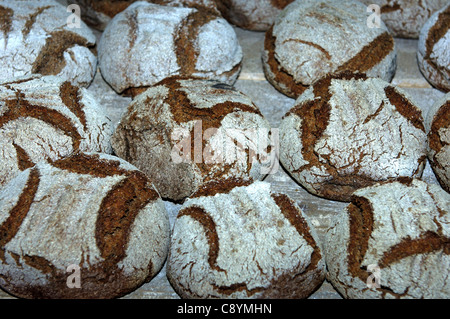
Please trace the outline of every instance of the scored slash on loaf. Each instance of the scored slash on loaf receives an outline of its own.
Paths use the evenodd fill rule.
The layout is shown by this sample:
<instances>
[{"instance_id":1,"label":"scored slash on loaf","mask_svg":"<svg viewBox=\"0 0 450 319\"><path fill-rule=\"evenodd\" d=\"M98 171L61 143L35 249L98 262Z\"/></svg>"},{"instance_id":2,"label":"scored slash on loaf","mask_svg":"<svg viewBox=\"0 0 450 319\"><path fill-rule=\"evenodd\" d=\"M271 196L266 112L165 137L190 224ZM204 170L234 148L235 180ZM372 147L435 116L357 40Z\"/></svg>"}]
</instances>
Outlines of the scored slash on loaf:
<instances>
[{"instance_id":1,"label":"scored slash on loaf","mask_svg":"<svg viewBox=\"0 0 450 319\"><path fill-rule=\"evenodd\" d=\"M187 78L171 77L149 88L135 98L124 115L112 137L112 146L116 154L142 170L150 177L164 198L179 201L191 195L207 182L232 177L259 180L269 173L264 170L279 159L275 158L270 162L272 141L269 123L248 96L221 82Z\"/></svg>"},{"instance_id":2,"label":"scored slash on loaf","mask_svg":"<svg viewBox=\"0 0 450 319\"><path fill-rule=\"evenodd\" d=\"M447 93L445 96L435 102L433 106L429 110L426 119L426 124L428 135L428 157L432 168L436 177L443 189L450 193L450 93Z\"/></svg>"}]
</instances>

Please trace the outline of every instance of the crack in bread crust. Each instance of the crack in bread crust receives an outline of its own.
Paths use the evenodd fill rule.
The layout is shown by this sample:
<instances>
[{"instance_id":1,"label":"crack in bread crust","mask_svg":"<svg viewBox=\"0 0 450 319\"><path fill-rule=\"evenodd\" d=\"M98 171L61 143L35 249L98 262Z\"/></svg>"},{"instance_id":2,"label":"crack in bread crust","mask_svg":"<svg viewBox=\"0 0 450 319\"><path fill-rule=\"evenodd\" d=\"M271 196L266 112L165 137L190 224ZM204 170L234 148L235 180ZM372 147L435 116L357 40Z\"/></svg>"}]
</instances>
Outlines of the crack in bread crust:
<instances>
[{"instance_id":1,"label":"crack in bread crust","mask_svg":"<svg viewBox=\"0 0 450 319\"><path fill-rule=\"evenodd\" d=\"M0 30L2 31L4 39L5 39L5 46L6 48L8 38L9 36L9 32L11 31L12 23L12 18L14 14L14 12L11 8L7 8L0 5Z\"/></svg>"},{"instance_id":2,"label":"crack in bread crust","mask_svg":"<svg viewBox=\"0 0 450 319\"><path fill-rule=\"evenodd\" d=\"M138 171L128 173L129 176L121 182L113 187L103 199L98 213L95 236L97 245L100 250L100 254L105 260L103 266L107 268L115 268L117 265L126 255L131 227L140 211L146 207L151 202L159 198L157 192L152 188L144 174Z\"/></svg>"},{"instance_id":3,"label":"crack in bread crust","mask_svg":"<svg viewBox=\"0 0 450 319\"><path fill-rule=\"evenodd\" d=\"M33 105L29 103L22 92L16 90L16 98L7 100L5 102L7 111L0 116L0 128L9 122L24 117L31 117L42 121L62 131L68 136L72 138L72 146L74 151L78 151L81 141L81 136L77 129L66 116L55 110L37 105Z\"/></svg>"},{"instance_id":4,"label":"crack in bread crust","mask_svg":"<svg viewBox=\"0 0 450 319\"><path fill-rule=\"evenodd\" d=\"M201 27L205 25L209 22L217 18L216 16L203 11L198 11L196 9L184 19L178 31L174 41L177 60L181 75L189 75L195 73L196 71L195 67L199 53L197 49L196 41L198 37Z\"/></svg>"}]
</instances>

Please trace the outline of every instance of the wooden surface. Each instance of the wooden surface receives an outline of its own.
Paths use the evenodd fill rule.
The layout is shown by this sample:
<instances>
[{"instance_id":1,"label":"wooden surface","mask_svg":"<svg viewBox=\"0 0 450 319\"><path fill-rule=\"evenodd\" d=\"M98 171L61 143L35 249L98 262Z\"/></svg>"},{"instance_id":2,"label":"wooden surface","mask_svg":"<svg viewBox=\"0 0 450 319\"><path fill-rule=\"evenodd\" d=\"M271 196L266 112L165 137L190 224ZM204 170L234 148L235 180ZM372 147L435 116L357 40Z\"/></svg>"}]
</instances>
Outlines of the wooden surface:
<instances>
[{"instance_id":1,"label":"wooden surface","mask_svg":"<svg viewBox=\"0 0 450 319\"><path fill-rule=\"evenodd\" d=\"M294 100L281 94L268 83L264 76L261 63L261 52L265 33L246 31L235 27L244 53L243 68L235 87L252 98L254 102L267 118L273 128L277 128L283 115L292 107ZM268 176L265 180L272 184L273 190L285 193L298 202L317 230L320 242L322 241L330 224L331 218L348 205L345 203L326 200L310 194L292 179L280 165L276 173ZM425 115L432 103L445 94L432 88L421 74L417 66L416 57L417 40L396 39L398 54L398 69L392 83L405 89L422 109ZM97 72L95 79L89 88L107 110L111 119L117 124L131 99L117 94L102 79L100 72ZM144 299L165 298L180 298L167 281L165 267L148 283L123 298ZM325 281L321 287L309 297L313 299L342 299L329 282ZM180 205L165 201L172 225ZM427 163L423 177L424 180L430 183L437 183L435 176ZM0 290L0 299L13 297Z\"/></svg>"}]
</instances>

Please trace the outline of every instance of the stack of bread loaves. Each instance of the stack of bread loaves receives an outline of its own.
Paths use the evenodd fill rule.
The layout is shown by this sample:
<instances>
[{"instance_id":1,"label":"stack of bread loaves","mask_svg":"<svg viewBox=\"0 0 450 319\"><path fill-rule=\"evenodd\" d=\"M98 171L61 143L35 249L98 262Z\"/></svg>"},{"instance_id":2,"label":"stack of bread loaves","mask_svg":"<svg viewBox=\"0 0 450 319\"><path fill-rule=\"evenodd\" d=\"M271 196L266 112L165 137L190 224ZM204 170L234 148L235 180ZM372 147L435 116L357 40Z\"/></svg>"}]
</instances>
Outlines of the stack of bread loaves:
<instances>
[{"instance_id":1,"label":"stack of bread loaves","mask_svg":"<svg viewBox=\"0 0 450 319\"><path fill-rule=\"evenodd\" d=\"M449 16L448 1L282 0L178 0L112 1L21 0L0 2L0 249L0 298L74 298L87 299L128 297L180 298L339 298L450 298L450 227L450 95ZM413 64L426 92L402 87L396 79L405 46L416 47ZM417 96L424 92L432 98L426 104Z\"/></svg>"}]
</instances>

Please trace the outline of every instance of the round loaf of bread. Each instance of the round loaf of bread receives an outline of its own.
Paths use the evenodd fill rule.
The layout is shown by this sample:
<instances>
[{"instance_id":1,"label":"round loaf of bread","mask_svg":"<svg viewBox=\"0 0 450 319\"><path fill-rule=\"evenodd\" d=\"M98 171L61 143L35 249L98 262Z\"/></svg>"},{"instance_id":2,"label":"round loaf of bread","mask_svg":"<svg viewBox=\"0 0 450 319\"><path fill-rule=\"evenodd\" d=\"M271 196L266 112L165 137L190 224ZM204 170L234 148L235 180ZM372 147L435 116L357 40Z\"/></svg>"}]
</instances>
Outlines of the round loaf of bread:
<instances>
[{"instance_id":1,"label":"round loaf of bread","mask_svg":"<svg viewBox=\"0 0 450 319\"><path fill-rule=\"evenodd\" d=\"M376 182L401 177L421 177L426 162L427 139L422 112L403 91L378 78L368 78L362 74L343 73L336 76L328 76L317 82L300 96L293 107L284 117L280 125L280 161L295 180L313 194L330 199L348 201L355 190L371 185Z\"/></svg>"},{"instance_id":2,"label":"round loaf of bread","mask_svg":"<svg viewBox=\"0 0 450 319\"><path fill-rule=\"evenodd\" d=\"M66 7L56 1L48 0L41 1L0 1L0 70L0 82L11 81L16 78L34 74L49 75L56 75L79 86L88 86L93 80L97 66L97 57L93 51L96 41L95 36L85 23L76 18L71 18L72 12L67 12Z\"/></svg>"},{"instance_id":3,"label":"round loaf of bread","mask_svg":"<svg viewBox=\"0 0 450 319\"><path fill-rule=\"evenodd\" d=\"M235 82L239 73L243 56L241 47L235 32L226 20L208 12L191 8L163 6L144 2L135 2L124 11L115 16L102 35L99 45L99 61L100 69L105 80L119 93L129 89L132 96L132 89L150 86L170 76L176 75L218 80L230 84Z\"/></svg>"},{"instance_id":4,"label":"round loaf of bread","mask_svg":"<svg viewBox=\"0 0 450 319\"><path fill-rule=\"evenodd\" d=\"M306 298L323 282L325 275L325 262L315 231L310 225L306 216L295 202L286 195L272 192L270 183L258 181L249 184L236 180L225 180L206 186L202 193L207 195L195 195L183 204L175 221L166 269L168 278L174 288L182 298Z\"/></svg>"},{"instance_id":5,"label":"round loaf of bread","mask_svg":"<svg viewBox=\"0 0 450 319\"><path fill-rule=\"evenodd\" d=\"M14 296L29 298L115 298L130 292L151 279L161 268L167 256L170 230L167 210L157 192L144 174L128 163L113 156L97 153L79 153L51 163L40 162L35 166L24 171L0 190L0 286Z\"/></svg>"},{"instance_id":6,"label":"round loaf of bread","mask_svg":"<svg viewBox=\"0 0 450 319\"><path fill-rule=\"evenodd\" d=\"M345 298L383 298L448 299L450 295L450 251L449 247L450 237L450 195L441 189L438 185L428 184L420 180L404 178L400 181L386 182L356 191L345 211L335 216L334 222L326 234L325 253L328 272L326 277Z\"/></svg>"},{"instance_id":7,"label":"round loaf of bread","mask_svg":"<svg viewBox=\"0 0 450 319\"><path fill-rule=\"evenodd\" d=\"M428 134L428 157L432 168L436 176L436 177L443 189L450 193L450 93L447 94L435 102L428 112L426 120L426 126Z\"/></svg>"},{"instance_id":8,"label":"round loaf of bread","mask_svg":"<svg viewBox=\"0 0 450 319\"><path fill-rule=\"evenodd\" d=\"M216 0L218 8L224 17L231 23L244 29L256 31L266 31L274 22L277 16L289 3L293 2L293 0L255 0L251 1L243 0Z\"/></svg>"},{"instance_id":9,"label":"round loaf of bread","mask_svg":"<svg viewBox=\"0 0 450 319\"><path fill-rule=\"evenodd\" d=\"M135 98L129 106L112 137L111 142L115 154L136 166L149 176L163 198L179 201L193 194L204 182L232 177L258 180L263 178L277 159L268 157L275 152L271 136L270 125L248 96L223 83L208 80L171 77L149 88Z\"/></svg>"},{"instance_id":10,"label":"round loaf of bread","mask_svg":"<svg viewBox=\"0 0 450 319\"><path fill-rule=\"evenodd\" d=\"M423 26L433 13L440 9L449 2L447 0L358 0L360 1L368 6L373 5L377 5L378 7L374 13L378 14L389 30L394 37L413 38L415 39L419 37L420 31Z\"/></svg>"},{"instance_id":11,"label":"round loaf of bread","mask_svg":"<svg viewBox=\"0 0 450 319\"><path fill-rule=\"evenodd\" d=\"M417 55L419 68L426 79L435 87L446 92L450 91L450 56L449 52L450 44L450 3L440 10L433 14L429 20L425 24L421 31L419 39Z\"/></svg>"},{"instance_id":12,"label":"round loaf of bread","mask_svg":"<svg viewBox=\"0 0 450 319\"><path fill-rule=\"evenodd\" d=\"M383 23L378 27L370 28L367 23L369 13L366 12L366 6L355 0L346 1L334 0L304 0L291 3L280 14L273 25L266 33L262 57L263 67L267 80L281 92L290 97L296 98L311 85L324 76L345 71L359 72L364 73L371 77L378 77L389 82L393 78L396 68L396 49L394 40Z\"/></svg>"},{"instance_id":13,"label":"round loaf of bread","mask_svg":"<svg viewBox=\"0 0 450 319\"><path fill-rule=\"evenodd\" d=\"M138 0L72 0L69 2L79 5L80 7L81 18L90 26L98 30L104 30L112 18L119 13L125 10L128 6L137 1ZM211 12L220 15L220 13L216 6L215 0L144 0L147 2L161 5L165 5L179 7L190 7Z\"/></svg>"},{"instance_id":14,"label":"round loaf of bread","mask_svg":"<svg viewBox=\"0 0 450 319\"><path fill-rule=\"evenodd\" d=\"M45 160L55 160L67 156L76 151L112 153L110 141L113 130L113 126L104 109L99 104L93 95L86 89L75 86L59 77L53 76L37 76L29 78L19 79L14 82L8 82L0 83L0 186L6 183L22 170L34 166L37 162Z\"/></svg>"}]
</instances>

